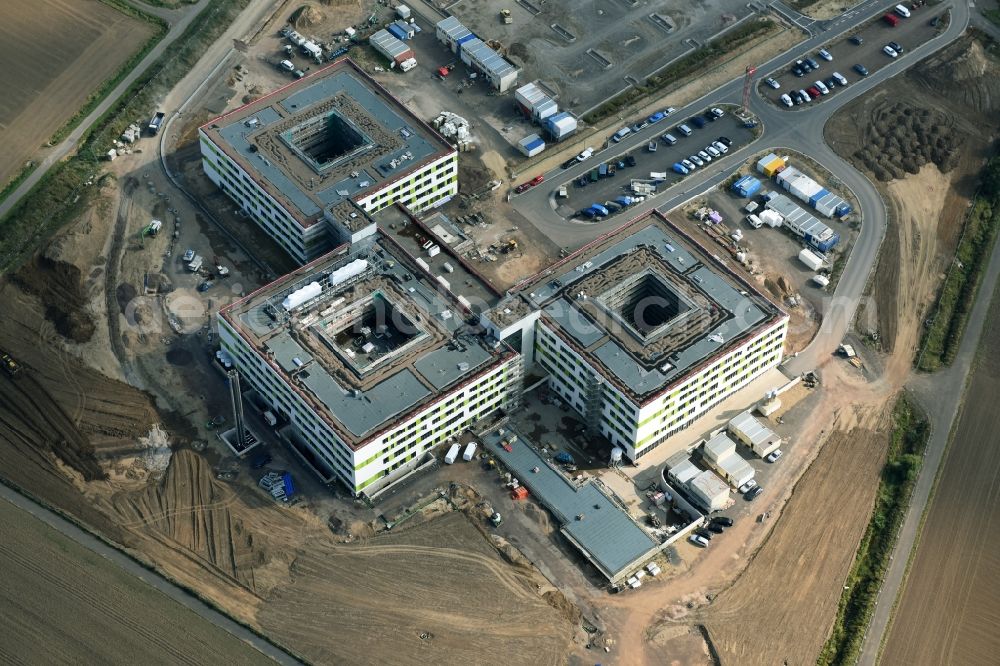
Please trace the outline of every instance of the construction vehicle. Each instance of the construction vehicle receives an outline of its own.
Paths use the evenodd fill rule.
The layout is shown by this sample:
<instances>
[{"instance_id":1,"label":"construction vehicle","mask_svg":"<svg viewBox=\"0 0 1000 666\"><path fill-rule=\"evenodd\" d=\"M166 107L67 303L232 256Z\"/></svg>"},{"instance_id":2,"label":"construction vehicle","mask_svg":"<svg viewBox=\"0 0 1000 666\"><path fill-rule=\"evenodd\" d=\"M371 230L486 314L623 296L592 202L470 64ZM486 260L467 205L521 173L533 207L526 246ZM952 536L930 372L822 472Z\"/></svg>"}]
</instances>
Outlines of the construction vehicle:
<instances>
[{"instance_id":1,"label":"construction vehicle","mask_svg":"<svg viewBox=\"0 0 1000 666\"><path fill-rule=\"evenodd\" d=\"M16 361L5 351L0 351L0 361L2 361L2 365L5 372L12 378L17 376L21 372L22 368L21 364Z\"/></svg>"},{"instance_id":2,"label":"construction vehicle","mask_svg":"<svg viewBox=\"0 0 1000 666\"><path fill-rule=\"evenodd\" d=\"M507 24L511 24L512 20L511 11L508 9L500 9L500 16L502 23Z\"/></svg>"},{"instance_id":3,"label":"construction vehicle","mask_svg":"<svg viewBox=\"0 0 1000 666\"><path fill-rule=\"evenodd\" d=\"M156 236L162 227L162 221L157 219L153 219L141 232L141 236Z\"/></svg>"},{"instance_id":4,"label":"construction vehicle","mask_svg":"<svg viewBox=\"0 0 1000 666\"><path fill-rule=\"evenodd\" d=\"M508 254L517 251L519 246L516 239L509 239L500 246L500 252L504 254Z\"/></svg>"},{"instance_id":5,"label":"construction vehicle","mask_svg":"<svg viewBox=\"0 0 1000 666\"><path fill-rule=\"evenodd\" d=\"M491 524L495 527L499 527L502 525L503 521L501 514L498 512L493 512L490 518Z\"/></svg>"}]
</instances>

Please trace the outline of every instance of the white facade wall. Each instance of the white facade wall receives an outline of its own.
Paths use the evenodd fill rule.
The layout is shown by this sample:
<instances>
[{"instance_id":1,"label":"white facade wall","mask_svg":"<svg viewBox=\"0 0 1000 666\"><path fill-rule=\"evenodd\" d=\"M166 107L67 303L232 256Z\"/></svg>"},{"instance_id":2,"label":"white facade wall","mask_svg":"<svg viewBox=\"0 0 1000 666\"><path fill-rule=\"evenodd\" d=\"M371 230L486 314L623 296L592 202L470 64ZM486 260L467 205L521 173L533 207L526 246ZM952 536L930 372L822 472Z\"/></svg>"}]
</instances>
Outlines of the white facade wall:
<instances>
[{"instance_id":1,"label":"white facade wall","mask_svg":"<svg viewBox=\"0 0 1000 666\"><path fill-rule=\"evenodd\" d=\"M453 151L437 159L402 179L387 184L377 191L357 199L358 205L370 213L400 202L415 213L433 206L444 198L456 195L458 191L458 177L457 152Z\"/></svg>"},{"instance_id":2,"label":"white facade wall","mask_svg":"<svg viewBox=\"0 0 1000 666\"><path fill-rule=\"evenodd\" d=\"M270 236L276 241L294 258L303 264L329 250L332 244L321 241L325 231L323 224L315 224L305 230L294 216L270 195L240 166L215 145L203 132L199 129L203 170L211 181L235 201ZM309 245L319 242L318 246L314 249Z\"/></svg>"},{"instance_id":3,"label":"white facade wall","mask_svg":"<svg viewBox=\"0 0 1000 666\"><path fill-rule=\"evenodd\" d=\"M627 456L634 461L695 420L730 395L780 363L788 322L787 318L782 318L754 337L689 377L662 396L640 407L609 382L603 382L600 431L614 444L623 447ZM544 321L539 321L536 328L535 361L550 373L550 386L575 410L585 417L586 393L594 375L601 375L548 327Z\"/></svg>"},{"instance_id":4,"label":"white facade wall","mask_svg":"<svg viewBox=\"0 0 1000 666\"><path fill-rule=\"evenodd\" d=\"M356 493L366 490L371 492L391 482L419 463L426 452L499 408L509 408L518 395L521 380L520 359L516 357L470 383L445 394L437 401L355 451L341 440L336 433L294 389L220 316L218 320L221 345L233 358L242 378L272 406L273 411L289 421L322 467L314 470L326 482L339 480Z\"/></svg>"}]
</instances>

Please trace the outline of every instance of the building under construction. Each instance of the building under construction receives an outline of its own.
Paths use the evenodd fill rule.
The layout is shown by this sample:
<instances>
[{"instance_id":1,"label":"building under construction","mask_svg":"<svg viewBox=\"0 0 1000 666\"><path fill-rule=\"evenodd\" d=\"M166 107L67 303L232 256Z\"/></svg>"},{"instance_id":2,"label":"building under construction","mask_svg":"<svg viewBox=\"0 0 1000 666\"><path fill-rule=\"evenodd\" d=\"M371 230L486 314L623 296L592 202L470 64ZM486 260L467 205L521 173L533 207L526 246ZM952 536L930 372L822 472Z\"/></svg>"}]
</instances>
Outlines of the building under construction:
<instances>
[{"instance_id":1,"label":"building under construction","mask_svg":"<svg viewBox=\"0 0 1000 666\"><path fill-rule=\"evenodd\" d=\"M439 204L457 193L457 151L436 132L411 113L349 59L343 59L206 124L199 129L203 168L207 175L295 259L304 264L343 242L354 242L375 232L367 215L397 203L417 212Z\"/></svg>"},{"instance_id":2,"label":"building under construction","mask_svg":"<svg viewBox=\"0 0 1000 666\"><path fill-rule=\"evenodd\" d=\"M356 494L371 494L420 464L430 449L519 399L522 384L520 355L477 324L470 307L430 274L431 265L417 260L380 231L371 237L334 251L221 310L218 316L221 345L232 357L243 379L278 420L277 431L307 466L326 482L339 481Z\"/></svg>"},{"instance_id":3,"label":"building under construction","mask_svg":"<svg viewBox=\"0 0 1000 666\"><path fill-rule=\"evenodd\" d=\"M522 352L527 366L548 375L549 386L582 416L592 434L602 434L634 462L732 394L780 362L789 317L745 279L741 269L726 262L673 225L657 211L653 212L581 249L522 285L518 291L483 316L496 336Z\"/></svg>"}]
</instances>

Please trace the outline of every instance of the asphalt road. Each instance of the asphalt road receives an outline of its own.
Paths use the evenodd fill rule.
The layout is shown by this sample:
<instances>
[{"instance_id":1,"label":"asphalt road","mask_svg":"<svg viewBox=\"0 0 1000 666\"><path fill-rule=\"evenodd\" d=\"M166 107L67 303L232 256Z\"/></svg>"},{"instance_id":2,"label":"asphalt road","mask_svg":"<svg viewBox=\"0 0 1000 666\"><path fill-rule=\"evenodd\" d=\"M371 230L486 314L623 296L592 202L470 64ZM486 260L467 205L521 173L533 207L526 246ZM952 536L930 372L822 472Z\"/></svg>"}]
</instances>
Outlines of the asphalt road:
<instances>
[{"instance_id":1,"label":"asphalt road","mask_svg":"<svg viewBox=\"0 0 1000 666\"><path fill-rule=\"evenodd\" d=\"M510 201L515 208L558 245L572 250L614 229L626 220L655 208L666 211L700 195L724 181L755 153L768 148L787 148L810 156L837 176L858 200L862 222L860 233L834 294L827 297L822 310L823 324L808 347L783 365L792 376L813 369L836 349L847 332L861 296L875 264L886 229L887 210L872 182L825 144L823 128L832 115L849 102L959 38L969 23L969 5L959 3L935 8L935 14L950 8L953 17L945 31L819 105L792 110L777 107L754 91L749 108L761 122L762 132L759 140L714 162L712 168L699 171L630 210L631 214L600 223L583 223L566 220L556 212L555 187L588 171L592 165L623 152L640 150L654 136L658 136L660 124L647 128L597 153L588 161L565 171L556 168L545 175L548 186L539 186ZM759 72L772 72L800 55L811 52L897 4L891 0L869 0L832 21L811 23L808 29L813 36L757 67ZM716 104L740 104L743 80L739 77L676 111L671 120L686 118ZM924 20L919 14L909 20Z\"/></svg>"},{"instance_id":2,"label":"asphalt road","mask_svg":"<svg viewBox=\"0 0 1000 666\"><path fill-rule=\"evenodd\" d=\"M209 4L209 0L199 0L196 4L182 7L176 10L161 10L157 8L149 8L150 13L155 13L168 22L170 26L166 35L140 62L97 106L69 135L66 139L50 151L36 169L5 199L0 204L0 218L7 214L45 175L52 166L75 150L82 136L124 93L133 82L164 53L173 42L183 33L194 18Z\"/></svg>"},{"instance_id":3,"label":"asphalt road","mask_svg":"<svg viewBox=\"0 0 1000 666\"><path fill-rule=\"evenodd\" d=\"M0 484L0 501L6 501L34 516L60 533L140 579L180 604L237 638L253 646L262 653L281 664L302 664L299 660L244 627L160 575L146 568L114 547L110 546L62 517L5 485Z\"/></svg>"}]
</instances>

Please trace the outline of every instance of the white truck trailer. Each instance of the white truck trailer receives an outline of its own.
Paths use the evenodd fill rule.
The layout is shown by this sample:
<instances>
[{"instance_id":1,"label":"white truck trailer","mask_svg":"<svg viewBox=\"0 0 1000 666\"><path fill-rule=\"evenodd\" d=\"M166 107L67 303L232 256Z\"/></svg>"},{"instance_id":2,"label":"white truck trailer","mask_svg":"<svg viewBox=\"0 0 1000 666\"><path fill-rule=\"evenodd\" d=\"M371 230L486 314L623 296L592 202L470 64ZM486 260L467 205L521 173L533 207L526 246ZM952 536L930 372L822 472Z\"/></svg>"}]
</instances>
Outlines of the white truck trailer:
<instances>
[{"instance_id":1,"label":"white truck trailer","mask_svg":"<svg viewBox=\"0 0 1000 666\"><path fill-rule=\"evenodd\" d=\"M459 455L460 449L460 444L454 443L450 448L445 457L444 462L449 465L454 463Z\"/></svg>"}]
</instances>

